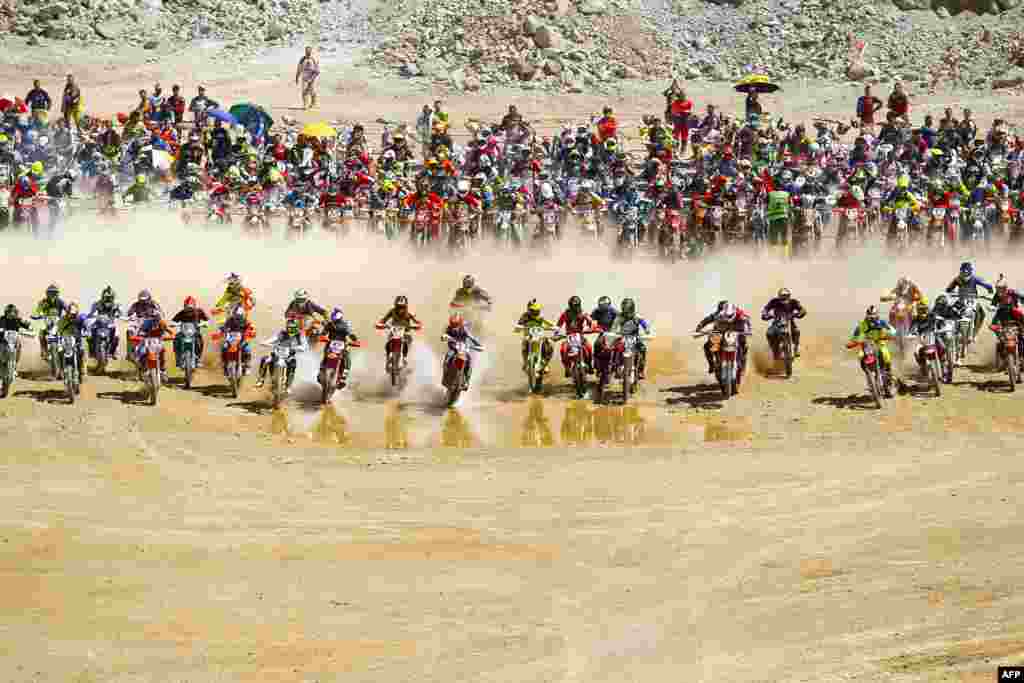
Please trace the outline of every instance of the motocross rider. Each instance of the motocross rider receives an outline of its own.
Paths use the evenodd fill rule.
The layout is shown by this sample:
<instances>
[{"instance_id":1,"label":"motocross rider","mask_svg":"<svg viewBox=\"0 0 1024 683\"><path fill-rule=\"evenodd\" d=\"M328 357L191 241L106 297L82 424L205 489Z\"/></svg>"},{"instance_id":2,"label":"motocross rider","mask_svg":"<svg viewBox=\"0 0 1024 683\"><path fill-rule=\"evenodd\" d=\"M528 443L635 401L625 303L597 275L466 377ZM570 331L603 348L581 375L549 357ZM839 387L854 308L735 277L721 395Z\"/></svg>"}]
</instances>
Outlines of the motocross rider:
<instances>
[{"instance_id":1,"label":"motocross rider","mask_svg":"<svg viewBox=\"0 0 1024 683\"><path fill-rule=\"evenodd\" d=\"M792 335L794 351L794 357L800 357L800 331L795 321L806 316L806 311L800 302L792 296L791 291L784 287L778 291L777 296L768 302L761 311L761 320L768 322L780 314L788 315L792 329ZM770 325L767 334L767 339L775 357L778 358L778 346L781 333L775 325Z\"/></svg>"},{"instance_id":2,"label":"motocross rider","mask_svg":"<svg viewBox=\"0 0 1024 683\"><path fill-rule=\"evenodd\" d=\"M650 333L650 327L647 320L637 315L635 300L627 297L623 299L620 310L609 330L612 334L622 335L627 330L634 329L637 336L636 352L637 356L637 378L645 380L646 357L647 347L640 333Z\"/></svg>"},{"instance_id":3,"label":"motocross rider","mask_svg":"<svg viewBox=\"0 0 1024 683\"><path fill-rule=\"evenodd\" d=\"M18 308L13 304L8 304L5 308L3 316L0 319L0 330L17 332L23 330L31 330L31 324L21 318ZM16 352L15 368L20 360L21 347L20 336L16 342L15 354Z\"/></svg>"},{"instance_id":4,"label":"motocross rider","mask_svg":"<svg viewBox=\"0 0 1024 683\"><path fill-rule=\"evenodd\" d=\"M135 182L127 188L123 194L123 198L131 197L134 204L149 202L152 197L152 192L148 184L145 174L138 174L135 178Z\"/></svg>"},{"instance_id":5,"label":"motocross rider","mask_svg":"<svg viewBox=\"0 0 1024 683\"><path fill-rule=\"evenodd\" d=\"M407 296L400 295L395 298L394 306L376 323L379 329L389 324L406 329L403 337L402 356L403 368L406 364L408 354L412 339L409 329L420 329L422 324L409 309Z\"/></svg>"},{"instance_id":6,"label":"motocross rider","mask_svg":"<svg viewBox=\"0 0 1024 683\"><path fill-rule=\"evenodd\" d=\"M191 323L197 326L197 332L200 324L209 320L207 314L202 308L198 307L196 298L192 296L187 296L184 301L182 310L175 314L171 321L175 323ZM204 342L202 333L196 333L196 355L197 365L200 363L204 348ZM177 358L179 358L182 352L181 343L181 334L175 335L174 346L174 350Z\"/></svg>"},{"instance_id":7,"label":"motocross rider","mask_svg":"<svg viewBox=\"0 0 1024 683\"><path fill-rule=\"evenodd\" d=\"M864 318L854 329L848 344L851 348L866 340L874 342L877 347L883 370L887 379L891 376L891 355L888 345L888 341L895 333L892 327L880 318L876 307L872 305L866 311ZM884 381L886 396L890 396L889 381Z\"/></svg>"},{"instance_id":8,"label":"motocross rider","mask_svg":"<svg viewBox=\"0 0 1024 683\"><path fill-rule=\"evenodd\" d=\"M328 341L359 342L358 338L352 330L350 322L345 319L341 308L335 307L331 312L322 334L327 337ZM346 345L342 360L341 381L340 386L344 386L351 367L350 355ZM322 375L328 355L330 344L328 343L325 347L320 367L320 384L324 381Z\"/></svg>"},{"instance_id":9,"label":"motocross rider","mask_svg":"<svg viewBox=\"0 0 1024 683\"><path fill-rule=\"evenodd\" d=\"M231 310L238 305L242 305L246 311L250 311L254 308L254 303L251 289L244 287L241 276L236 273L230 273L227 279L227 284L224 292L214 305L214 314L220 309Z\"/></svg>"},{"instance_id":10,"label":"motocross rider","mask_svg":"<svg viewBox=\"0 0 1024 683\"><path fill-rule=\"evenodd\" d=\"M975 275L974 268L970 262L963 262L960 267L960 271L958 275L945 289L946 294L956 292L958 296L969 301L974 306L975 323L974 336L975 338L984 322L985 313L983 308L977 304L978 287L985 288L990 294L994 291L992 285Z\"/></svg>"},{"instance_id":11,"label":"motocross rider","mask_svg":"<svg viewBox=\"0 0 1024 683\"><path fill-rule=\"evenodd\" d=\"M567 335L578 333L582 335L593 330L594 324L590 317L583 311L580 297L574 295L568 301L568 307L560 316L556 324ZM583 360L588 374L593 374L592 349L585 336L581 336L583 353ZM563 341L560 347L560 356L565 369L566 377L570 376L568 357L569 346L568 341Z\"/></svg>"},{"instance_id":12,"label":"motocross rider","mask_svg":"<svg viewBox=\"0 0 1024 683\"><path fill-rule=\"evenodd\" d=\"M941 325L939 317L934 311L929 310L929 305L922 300L917 302L914 311L914 316L910 324L909 331L909 335L918 335L929 332L936 332ZM923 346L919 346L918 350L915 353L915 358L922 373L926 373L925 359L922 353Z\"/></svg>"},{"instance_id":13,"label":"motocross rider","mask_svg":"<svg viewBox=\"0 0 1024 683\"><path fill-rule=\"evenodd\" d=\"M718 333L733 332L738 333L738 348L740 355L740 361L738 365L737 383L745 370L747 351L747 340L752 328L750 318L746 312L726 300L721 300L713 312L699 322L695 331L699 333L709 324L714 323L713 331ZM710 337L703 347L708 366L708 372L713 375L715 371L715 361L711 348L711 342Z\"/></svg>"},{"instance_id":14,"label":"motocross rider","mask_svg":"<svg viewBox=\"0 0 1024 683\"><path fill-rule=\"evenodd\" d=\"M85 351L83 340L85 333L85 316L80 314L78 305L70 301L65 308L62 316L58 321L56 330L58 337L72 336L76 341L76 350L81 381L83 384L87 375L85 363Z\"/></svg>"},{"instance_id":15,"label":"motocross rider","mask_svg":"<svg viewBox=\"0 0 1024 683\"><path fill-rule=\"evenodd\" d=\"M251 365L252 353L249 341L255 336L255 328L247 318L247 313L243 306L236 306L219 330L221 334L225 336L229 333L238 333L242 335L240 347L243 374L248 375ZM222 353L228 349L226 341L222 346Z\"/></svg>"},{"instance_id":16,"label":"motocross rider","mask_svg":"<svg viewBox=\"0 0 1024 683\"><path fill-rule=\"evenodd\" d=\"M31 317L35 320L38 320L49 317L59 317L64 314L65 304L61 298L59 289L56 284L52 284L47 288L45 297L37 305ZM41 353L41 357L45 360L47 356L46 328L39 332L39 338Z\"/></svg>"},{"instance_id":17,"label":"motocross rider","mask_svg":"<svg viewBox=\"0 0 1024 683\"><path fill-rule=\"evenodd\" d=\"M542 308L535 298L528 302L525 312L520 316L516 327L525 329L538 328L545 330L555 329L555 325L541 316ZM545 338L542 342L542 361L541 374L547 373L547 367L553 354L553 348L549 339ZM523 372L527 372L527 362L529 350L529 341L525 336L522 345Z\"/></svg>"},{"instance_id":18,"label":"motocross rider","mask_svg":"<svg viewBox=\"0 0 1024 683\"><path fill-rule=\"evenodd\" d=\"M265 344L277 345L289 349L294 349L297 353L290 355L287 364L287 378L286 385L290 388L297 365L297 354L309 349L298 321L290 318L286 323L285 329L278 333L278 335L266 341ZM258 388L264 386L266 373L269 368L271 357L271 353L260 359L259 376L255 386ZM247 368L249 361L244 361ZM236 316L239 309L236 309Z\"/></svg>"},{"instance_id":19,"label":"motocross rider","mask_svg":"<svg viewBox=\"0 0 1024 683\"><path fill-rule=\"evenodd\" d=\"M327 310L310 300L308 291L304 289L299 289L294 294L292 300L286 308L285 313L285 318L303 318L314 317L325 318L327 314Z\"/></svg>"},{"instance_id":20,"label":"motocross rider","mask_svg":"<svg viewBox=\"0 0 1024 683\"><path fill-rule=\"evenodd\" d=\"M113 321L123 316L120 305L116 301L116 296L112 287L108 285L101 293L100 301L94 302L87 317L92 319L101 315L110 317ZM109 341L110 357L116 360L119 341L119 339L114 329L111 329L111 336ZM90 346L90 351L92 354L92 338L90 334L89 342Z\"/></svg>"},{"instance_id":21,"label":"motocross rider","mask_svg":"<svg viewBox=\"0 0 1024 683\"><path fill-rule=\"evenodd\" d=\"M618 311L612 304L610 297L606 296L601 296L598 300L597 305L593 310L590 315L595 327L607 332L618 315ZM600 356L608 351L605 337L602 333L598 338L595 344L595 353Z\"/></svg>"},{"instance_id":22,"label":"motocross rider","mask_svg":"<svg viewBox=\"0 0 1024 683\"><path fill-rule=\"evenodd\" d=\"M476 337L471 334L462 315L456 312L450 316L444 335L448 343L448 350L443 363L446 368L452 356L456 353L455 342L468 342L468 345L476 349L482 349L483 345ZM463 390L468 390L472 371L472 365L473 353L466 353L467 359L464 376Z\"/></svg>"},{"instance_id":23,"label":"motocross rider","mask_svg":"<svg viewBox=\"0 0 1024 683\"><path fill-rule=\"evenodd\" d=\"M461 287L457 289L452 299L452 305L457 305L464 306L476 304L484 304L489 307L492 303L492 299L488 293L476 284L475 278L471 275L466 275L463 279Z\"/></svg>"}]
</instances>

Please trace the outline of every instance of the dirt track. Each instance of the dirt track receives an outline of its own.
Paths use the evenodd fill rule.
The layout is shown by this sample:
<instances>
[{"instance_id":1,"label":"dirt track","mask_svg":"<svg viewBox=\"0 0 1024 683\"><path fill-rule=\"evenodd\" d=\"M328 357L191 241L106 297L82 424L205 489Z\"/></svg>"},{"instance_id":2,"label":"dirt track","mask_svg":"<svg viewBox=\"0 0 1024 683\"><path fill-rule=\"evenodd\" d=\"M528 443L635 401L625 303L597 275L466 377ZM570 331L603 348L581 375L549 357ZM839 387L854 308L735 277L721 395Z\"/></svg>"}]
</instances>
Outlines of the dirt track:
<instances>
[{"instance_id":1,"label":"dirt track","mask_svg":"<svg viewBox=\"0 0 1024 683\"><path fill-rule=\"evenodd\" d=\"M480 256L473 269L497 298L473 392L455 412L439 408L435 378L444 304L465 266L410 260L400 249L353 245L345 259L313 242L284 249L145 222L163 235L159 260L135 260L130 225L69 232L56 247L11 239L3 267L23 308L53 279L86 301L109 281L125 297L145 282L168 308L192 292L207 306L227 270L241 270L257 294L260 337L269 332L291 289L307 283L317 300L343 304L368 343L357 355L354 389L325 410L311 405L308 364L294 401L276 413L251 386L237 402L227 398L210 356L195 391L166 390L157 409L137 404L139 386L128 378L90 378L79 406L62 405L57 385L30 373L0 407L0 426L7 445L1 494L7 503L0 544L4 638L0 667L14 680L436 681L867 680L991 680L997 663L1021 662L1024 646L1018 587L1022 560L1016 502L1023 426L1019 400L983 368L988 339L940 400L915 394L897 398L881 414L864 404L862 376L842 343L862 309L905 269L931 293L955 272L955 260L881 265L876 254L797 267L740 258L674 272L652 264L614 265L585 249L536 266L528 284L516 256ZM590 304L601 294L633 294L657 330L648 382L635 405L600 407L571 400L557 369L543 398L527 398L518 371L518 344L509 327L528 296L540 293L550 316L576 291ZM699 345L687 331L721 295L757 310L783 281L808 305L804 350L794 381L754 373L739 396L723 405L703 371ZM406 291L428 327L412 357L417 371L407 392L397 397L383 386L381 339L368 331L398 291ZM1014 261L979 259L982 273L1013 272ZM762 326L756 326L755 362L764 372ZM26 348L27 366L38 365L36 348Z\"/></svg>"},{"instance_id":2,"label":"dirt track","mask_svg":"<svg viewBox=\"0 0 1024 683\"><path fill-rule=\"evenodd\" d=\"M0 490L7 513L0 524L0 669L13 681L711 681L992 681L997 663L1024 663L1019 505L1022 405L985 368L989 338L941 399L903 395L879 414L862 402L863 379L842 344L859 314L902 274L910 274L932 295L957 271L954 258L892 264L876 253L804 266L740 259L671 271L648 264L612 265L602 252L567 250L550 263L497 255L477 257L469 267L498 300L474 392L456 412L437 407L435 374L445 302L467 266L419 261L366 242L335 251L320 243L252 245L222 234L183 231L172 222L149 219L74 229L54 246L3 236L4 297L28 309L52 279L85 303L110 282L124 299L146 285L168 309L191 292L208 306L228 271L241 271L258 296L256 324L268 337L291 290L307 286L322 303L341 303L369 344L357 354L356 387L325 410L304 403L309 385L276 414L251 386L237 402L226 397L211 360L193 392L168 389L155 409L136 404L138 385L126 378L91 378L79 406L61 405L55 383L25 377L0 407L5 449ZM572 293L591 305L600 294L633 295L656 328L649 380L635 405L597 408L570 400L557 371L544 397L528 399L518 374L518 343L508 329L528 297L541 296L551 317ZM720 297L728 297L755 311L782 285L790 286L812 312L804 325L805 352L793 381L753 374L738 397L723 405L710 384L692 327ZM158 67L103 67L81 55L62 61L33 50L42 74L61 76L72 63L91 103L101 91L112 110L130 108L139 85L181 80L188 95L201 78L217 98L269 102L280 113L298 116L277 72L215 73L194 61L168 58ZM415 382L401 398L382 388L382 341L370 327L396 293L407 293L429 329L417 342ZM326 76L323 118L409 117L435 94L414 95L348 71ZM604 102L586 96L556 99L451 97L452 113L498 115L511 100L530 116L590 113ZM847 112L855 90L811 86L805 99L795 85L768 106L792 116ZM660 107L655 87L613 101L626 121ZM946 94L934 99L933 112L966 98L983 121L1013 102ZM1021 261L995 256L977 260L982 275L1019 274ZM727 88L694 86L697 102L737 103ZM14 61L0 75L14 84L30 75Z\"/></svg>"}]
</instances>

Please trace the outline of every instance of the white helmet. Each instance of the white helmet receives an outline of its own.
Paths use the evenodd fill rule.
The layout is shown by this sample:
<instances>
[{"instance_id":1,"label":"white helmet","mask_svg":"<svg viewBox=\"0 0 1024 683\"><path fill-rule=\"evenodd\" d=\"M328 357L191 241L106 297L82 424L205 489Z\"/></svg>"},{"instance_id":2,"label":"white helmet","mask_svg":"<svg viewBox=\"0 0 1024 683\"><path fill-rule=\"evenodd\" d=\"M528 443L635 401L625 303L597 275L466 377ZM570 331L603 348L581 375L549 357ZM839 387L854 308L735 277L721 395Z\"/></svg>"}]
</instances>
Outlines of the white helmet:
<instances>
[{"instance_id":1,"label":"white helmet","mask_svg":"<svg viewBox=\"0 0 1024 683\"><path fill-rule=\"evenodd\" d=\"M851 191L853 196L859 201L864 201L864 194L863 189L859 186L854 186Z\"/></svg>"},{"instance_id":2,"label":"white helmet","mask_svg":"<svg viewBox=\"0 0 1024 683\"><path fill-rule=\"evenodd\" d=\"M469 192L470 188L470 184L468 180L463 179L458 181L457 186L457 191L460 193L465 193Z\"/></svg>"},{"instance_id":3,"label":"white helmet","mask_svg":"<svg viewBox=\"0 0 1024 683\"><path fill-rule=\"evenodd\" d=\"M551 200L554 196L553 188L549 182L546 182L541 185L541 197L546 200Z\"/></svg>"}]
</instances>

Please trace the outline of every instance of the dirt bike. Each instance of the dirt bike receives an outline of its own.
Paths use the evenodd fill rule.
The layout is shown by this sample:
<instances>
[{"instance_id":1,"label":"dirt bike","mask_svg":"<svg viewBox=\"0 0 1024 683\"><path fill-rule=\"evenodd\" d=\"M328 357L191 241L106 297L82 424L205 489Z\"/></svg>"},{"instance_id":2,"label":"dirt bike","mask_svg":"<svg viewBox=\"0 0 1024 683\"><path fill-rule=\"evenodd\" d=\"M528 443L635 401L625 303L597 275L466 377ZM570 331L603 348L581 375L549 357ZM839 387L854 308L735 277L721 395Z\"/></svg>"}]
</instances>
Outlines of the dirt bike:
<instances>
[{"instance_id":1,"label":"dirt bike","mask_svg":"<svg viewBox=\"0 0 1024 683\"><path fill-rule=\"evenodd\" d=\"M946 218L948 212L945 207L933 207L931 210L931 220L927 232L927 241L931 247L940 250L944 249L948 243L953 245L953 242L949 240L948 225Z\"/></svg>"},{"instance_id":2,"label":"dirt bike","mask_svg":"<svg viewBox=\"0 0 1024 683\"><path fill-rule=\"evenodd\" d=\"M361 343L357 341L350 342L340 339L331 341L328 337L321 337L320 341L328 344L320 373L318 375L318 381L321 386L321 396L323 405L328 405L335 391L342 389L346 386L347 373L348 369L345 360L348 349L361 347Z\"/></svg>"},{"instance_id":3,"label":"dirt bike","mask_svg":"<svg viewBox=\"0 0 1024 683\"><path fill-rule=\"evenodd\" d=\"M286 316L286 320L296 320L299 324L301 333L306 339L311 349L315 347L319 342L323 329L323 320L317 315L290 314Z\"/></svg>"},{"instance_id":4,"label":"dirt bike","mask_svg":"<svg viewBox=\"0 0 1024 683\"><path fill-rule=\"evenodd\" d=\"M405 377L405 361L403 355L403 346L405 342L405 336L411 332L421 330L419 326L407 327L391 325L378 325L374 326L379 330L386 330L387 334L386 351L386 371L390 378L392 386L400 388L404 385Z\"/></svg>"},{"instance_id":5,"label":"dirt bike","mask_svg":"<svg viewBox=\"0 0 1024 683\"><path fill-rule=\"evenodd\" d=\"M10 189L3 185L4 179L2 175L0 175L0 230L5 229L11 223L11 216L9 207L10 197Z\"/></svg>"},{"instance_id":6,"label":"dirt bike","mask_svg":"<svg viewBox=\"0 0 1024 683\"><path fill-rule=\"evenodd\" d=\"M92 356L97 361L96 373L101 375L106 373L110 357L111 340L116 333L116 323L109 315L97 315L90 327L91 350Z\"/></svg>"},{"instance_id":7,"label":"dirt bike","mask_svg":"<svg viewBox=\"0 0 1024 683\"><path fill-rule=\"evenodd\" d=\"M179 326L176 342L176 364L184 373L184 387L188 389L192 388L192 380L199 363L198 348L201 330L205 323L197 324L183 321Z\"/></svg>"},{"instance_id":8,"label":"dirt bike","mask_svg":"<svg viewBox=\"0 0 1024 683\"><path fill-rule=\"evenodd\" d=\"M957 336L954 321L942 319L936 331L936 338L942 371L942 381L948 385L952 382L957 352Z\"/></svg>"},{"instance_id":9,"label":"dirt bike","mask_svg":"<svg viewBox=\"0 0 1024 683\"><path fill-rule=\"evenodd\" d=\"M837 234L837 248L841 250L851 243L863 244L866 238L867 228L867 220L863 209L851 208L838 208L833 210L839 217L839 226Z\"/></svg>"},{"instance_id":10,"label":"dirt bike","mask_svg":"<svg viewBox=\"0 0 1024 683\"><path fill-rule=\"evenodd\" d=\"M442 385L446 390L446 403L449 408L455 405L466 386L466 371L471 360L469 356L470 350L483 351L478 346L471 349L467 340L459 341L452 339L444 334L441 339L454 347L446 356L442 377Z\"/></svg>"},{"instance_id":11,"label":"dirt bike","mask_svg":"<svg viewBox=\"0 0 1024 683\"><path fill-rule=\"evenodd\" d=\"M264 197L262 192L256 191L248 193L245 197L245 215L244 224L247 232L254 235L259 236L269 231L269 220L264 205Z\"/></svg>"},{"instance_id":12,"label":"dirt bike","mask_svg":"<svg viewBox=\"0 0 1024 683\"><path fill-rule=\"evenodd\" d=\"M893 215L887 242L888 248L899 254L905 254L910 245L909 222L910 215L908 207L901 207L891 211Z\"/></svg>"},{"instance_id":13,"label":"dirt bike","mask_svg":"<svg viewBox=\"0 0 1024 683\"><path fill-rule=\"evenodd\" d=\"M161 337L136 337L131 340L136 345L141 345L139 352L139 373L148 393L150 405L155 407L162 384L162 375L160 365L160 357L164 350L163 343L168 340Z\"/></svg>"},{"instance_id":14,"label":"dirt bike","mask_svg":"<svg viewBox=\"0 0 1024 683\"><path fill-rule=\"evenodd\" d=\"M0 339L0 398L7 398L15 380L17 367L17 356L20 345L20 337L31 338L31 334L13 331L5 331Z\"/></svg>"},{"instance_id":15,"label":"dirt bike","mask_svg":"<svg viewBox=\"0 0 1024 683\"><path fill-rule=\"evenodd\" d=\"M599 242L601 238L601 231L599 228L597 215L593 207L589 205L580 207L576 209L575 213L582 235L585 240Z\"/></svg>"},{"instance_id":16,"label":"dirt bike","mask_svg":"<svg viewBox=\"0 0 1024 683\"><path fill-rule=\"evenodd\" d=\"M295 371L293 367L298 352L295 347L274 343L271 347L271 353L267 362L270 364L270 385L273 408L278 408L290 391L294 379Z\"/></svg>"},{"instance_id":17,"label":"dirt bike","mask_svg":"<svg viewBox=\"0 0 1024 683\"><path fill-rule=\"evenodd\" d=\"M608 385L612 377L622 380L623 403L628 403L629 399L637 392L639 380L639 348L642 341L653 336L649 334L641 334L640 326L634 321L624 323L621 334L609 332L604 332L605 343L610 344L608 362L599 368L597 388L594 399L599 403L604 402Z\"/></svg>"},{"instance_id":18,"label":"dirt bike","mask_svg":"<svg viewBox=\"0 0 1024 683\"><path fill-rule=\"evenodd\" d=\"M661 256L672 264L686 259L684 244L686 230L683 215L680 211L672 209L666 209L659 232L659 244Z\"/></svg>"},{"instance_id":19,"label":"dirt bike","mask_svg":"<svg viewBox=\"0 0 1024 683\"><path fill-rule=\"evenodd\" d=\"M538 210L540 218L537 229L534 234L533 239L534 244L543 249L550 249L557 240L558 228L561 216L561 212L557 206L551 206L549 207L543 207Z\"/></svg>"},{"instance_id":20,"label":"dirt bike","mask_svg":"<svg viewBox=\"0 0 1024 683\"><path fill-rule=\"evenodd\" d=\"M771 324L769 332L776 339L775 360L783 360L786 379L792 377L795 354L794 336L791 316L781 312L776 314Z\"/></svg>"},{"instance_id":21,"label":"dirt bike","mask_svg":"<svg viewBox=\"0 0 1024 683\"><path fill-rule=\"evenodd\" d=\"M745 368L746 359L744 354L740 352L739 341L741 334L748 334L729 331L723 332L698 332L695 337L708 337L710 341L714 372L723 396L727 399L739 393L739 388Z\"/></svg>"},{"instance_id":22,"label":"dirt bike","mask_svg":"<svg viewBox=\"0 0 1024 683\"><path fill-rule=\"evenodd\" d=\"M943 375L943 360L936 334L933 330L916 335L908 335L907 339L918 338L920 346L918 352L923 363L923 370L937 398L941 396L941 386Z\"/></svg>"},{"instance_id":23,"label":"dirt bike","mask_svg":"<svg viewBox=\"0 0 1024 683\"><path fill-rule=\"evenodd\" d=\"M1021 360L1020 351L1020 328L1016 325L1007 325L991 324L990 329L997 335L997 362L1007 373L1010 391L1015 391L1016 385L1020 383Z\"/></svg>"},{"instance_id":24,"label":"dirt bike","mask_svg":"<svg viewBox=\"0 0 1024 683\"><path fill-rule=\"evenodd\" d=\"M949 297L953 305L958 305L958 309L963 311L956 323L956 354L954 362L959 365L965 361L970 347L973 343L976 335L975 324L976 307L980 305L976 296L954 296Z\"/></svg>"},{"instance_id":25,"label":"dirt bike","mask_svg":"<svg viewBox=\"0 0 1024 683\"><path fill-rule=\"evenodd\" d=\"M295 199L293 203L289 208L287 214L287 228L289 236L295 238L302 238L312 227L312 221L313 213L316 207L316 199L311 195L303 195L302 197Z\"/></svg>"},{"instance_id":26,"label":"dirt bike","mask_svg":"<svg viewBox=\"0 0 1024 683\"><path fill-rule=\"evenodd\" d=\"M75 403L76 397L81 393L82 369L79 365L78 340L75 336L66 335L61 339L62 363L62 372L68 399L71 404Z\"/></svg>"},{"instance_id":27,"label":"dirt bike","mask_svg":"<svg viewBox=\"0 0 1024 683\"><path fill-rule=\"evenodd\" d=\"M546 371L543 356L544 343L553 335L548 331L537 327L527 327L517 326L514 332L524 332L527 345L527 355L524 369L528 385L528 393L539 393L542 388L544 375Z\"/></svg>"},{"instance_id":28,"label":"dirt bike","mask_svg":"<svg viewBox=\"0 0 1024 683\"><path fill-rule=\"evenodd\" d=\"M912 304L903 298L898 298L891 296L884 296L879 300L884 303L894 302L889 313L889 322L896 332L896 344L897 350L901 357L905 352L905 340L908 333L911 321L911 314Z\"/></svg>"},{"instance_id":29,"label":"dirt bike","mask_svg":"<svg viewBox=\"0 0 1024 683\"><path fill-rule=\"evenodd\" d=\"M891 379L888 372L883 370L879 350L875 343L869 340L862 341L852 341L847 344L847 348L862 348L862 354L860 365L865 374L869 393L877 408L881 410L883 398L891 398Z\"/></svg>"},{"instance_id":30,"label":"dirt bike","mask_svg":"<svg viewBox=\"0 0 1024 683\"><path fill-rule=\"evenodd\" d=\"M586 369L584 359L584 334L593 334L591 332L573 333L554 337L553 342L565 340L566 347L566 367L567 375L572 379L576 398L581 400L585 397L587 388Z\"/></svg>"},{"instance_id":31,"label":"dirt bike","mask_svg":"<svg viewBox=\"0 0 1024 683\"><path fill-rule=\"evenodd\" d=\"M524 233L522 229L523 215L525 212L521 209L514 210L505 208L497 211L495 226L495 237L500 246L522 245L523 237Z\"/></svg>"},{"instance_id":32,"label":"dirt bike","mask_svg":"<svg viewBox=\"0 0 1024 683\"><path fill-rule=\"evenodd\" d=\"M211 335L211 340L217 341L224 339L221 348L221 355L224 373L228 381L233 398L238 398L245 374L245 370L242 356L244 343L252 335L244 335L240 332L234 331L216 332Z\"/></svg>"},{"instance_id":33,"label":"dirt bike","mask_svg":"<svg viewBox=\"0 0 1024 683\"><path fill-rule=\"evenodd\" d=\"M59 316L46 316L41 318L33 316L35 320L43 319L43 335L46 345L46 354L45 359L49 369L51 378L58 381L62 380L62 369L60 343L60 339L57 334L57 325L59 321Z\"/></svg>"}]
</instances>

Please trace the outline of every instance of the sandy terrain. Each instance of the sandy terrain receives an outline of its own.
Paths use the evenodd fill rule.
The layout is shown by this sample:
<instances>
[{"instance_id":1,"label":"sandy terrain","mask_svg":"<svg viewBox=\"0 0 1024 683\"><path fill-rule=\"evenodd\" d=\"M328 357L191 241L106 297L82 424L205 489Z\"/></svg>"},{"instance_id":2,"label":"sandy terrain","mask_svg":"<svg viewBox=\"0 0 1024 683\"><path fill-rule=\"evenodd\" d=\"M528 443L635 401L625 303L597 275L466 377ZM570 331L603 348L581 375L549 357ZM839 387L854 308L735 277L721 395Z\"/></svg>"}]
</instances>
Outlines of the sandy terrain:
<instances>
[{"instance_id":1,"label":"sandy terrain","mask_svg":"<svg viewBox=\"0 0 1024 683\"><path fill-rule=\"evenodd\" d=\"M192 292L209 306L229 271L241 271L256 294L258 331L270 335L291 290L303 285L321 302L343 305L368 345L356 353L355 386L324 410L310 404L312 361L305 362L295 399L276 413L250 385L239 401L229 399L210 353L195 391L166 390L157 408L144 407L129 374L90 379L78 406L63 405L57 383L42 381L34 344L25 347L27 375L0 406L3 518L0 525L0 669L11 681L839 681L991 681L998 663L1024 663L1019 499L1024 422L1019 400L987 369L989 334L940 400L912 392L876 412L862 401L864 379L843 344L858 315L904 272L933 294L957 271L953 258L890 264L874 252L843 260L789 265L741 256L688 268L611 264L603 252L568 245L556 260L529 262L508 254L479 256L468 267L497 298L472 393L453 412L439 408L436 376L445 303L467 266L412 258L404 250L360 241L336 251L315 240L299 245L255 244L148 215L100 226L85 217L53 245L2 236L5 299L27 309L54 278L75 298L90 302L108 282L125 298L146 285L168 309ZM634 405L601 407L571 400L558 371L541 399L525 395L511 323L529 296L541 296L551 317L576 292L590 305L600 294L634 295L659 334L651 349L651 376ZM805 354L792 381L775 378L764 360L763 325L756 325L754 373L739 396L723 405L704 371L699 342L687 333L717 300L726 296L755 311L784 283L812 312L804 324ZM413 353L416 375L402 396L384 386L382 340L371 327L397 293L406 293L428 327ZM429 96L405 97L356 78L325 82L327 111L354 118L409 115ZM82 62L84 86L128 107L138 84L170 77L169 69L108 72ZM283 113L296 95L257 75L243 83L216 74L205 80L217 96L271 102ZM593 111L597 97L519 101L529 113ZM1021 260L995 255L977 260L982 275L1020 274ZM453 113L504 108L497 98L451 98ZM659 101L649 92L615 105L638 114ZM785 106L810 112L812 102L793 97ZM992 98L973 106L988 113L1004 103Z\"/></svg>"}]
</instances>

